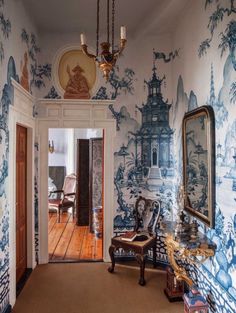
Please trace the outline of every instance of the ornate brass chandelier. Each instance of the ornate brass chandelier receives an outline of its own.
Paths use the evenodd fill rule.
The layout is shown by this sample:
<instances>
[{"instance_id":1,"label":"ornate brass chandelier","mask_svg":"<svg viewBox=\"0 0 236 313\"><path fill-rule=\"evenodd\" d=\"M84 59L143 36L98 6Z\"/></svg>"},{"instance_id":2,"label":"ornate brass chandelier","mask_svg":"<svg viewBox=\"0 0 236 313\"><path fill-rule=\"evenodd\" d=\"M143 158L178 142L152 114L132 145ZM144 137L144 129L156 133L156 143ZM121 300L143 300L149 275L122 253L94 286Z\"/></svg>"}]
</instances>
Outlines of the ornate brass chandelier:
<instances>
[{"instance_id":1,"label":"ornate brass chandelier","mask_svg":"<svg viewBox=\"0 0 236 313\"><path fill-rule=\"evenodd\" d=\"M86 37L84 33L80 34L82 51L89 57L94 59L98 65L99 68L101 69L106 80L108 80L110 72L115 65L117 60L119 56L125 48L126 41L126 27L121 25L120 32L120 44L119 48L115 51L114 44L114 30L115 8L115 0L112 0L112 15L111 44L110 41L110 0L107 0L107 41L100 44L101 48L101 52L99 56L99 29L100 23L99 18L100 4L100 0L97 0L97 18L96 41L96 56L88 52L88 48L86 42Z\"/></svg>"}]
</instances>

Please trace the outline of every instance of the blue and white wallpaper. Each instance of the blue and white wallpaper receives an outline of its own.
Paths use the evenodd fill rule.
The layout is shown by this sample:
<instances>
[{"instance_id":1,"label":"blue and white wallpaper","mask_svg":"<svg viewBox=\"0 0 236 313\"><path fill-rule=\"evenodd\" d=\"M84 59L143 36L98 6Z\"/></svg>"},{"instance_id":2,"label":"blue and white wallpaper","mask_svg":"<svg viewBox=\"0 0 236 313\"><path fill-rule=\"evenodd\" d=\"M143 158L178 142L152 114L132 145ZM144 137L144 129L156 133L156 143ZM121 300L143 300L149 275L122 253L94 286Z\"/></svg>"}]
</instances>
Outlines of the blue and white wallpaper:
<instances>
[{"instance_id":1,"label":"blue and white wallpaper","mask_svg":"<svg viewBox=\"0 0 236 313\"><path fill-rule=\"evenodd\" d=\"M189 0L190 3L182 13L170 39L167 35L145 38L139 49L126 54L117 61L119 65L112 74L108 83L101 83L94 99L117 99L116 104L109 107L111 116L116 120L117 132L114 157L115 162L114 175L114 233L133 228L134 223L133 211L136 198L140 195L159 199L161 203L161 215L163 219L175 219L176 197L177 184L182 176L182 167L181 126L184 113L202 105L211 105L216 113L216 229L203 229L217 245L216 255L199 268L189 268L190 272L203 293L209 301L211 313L236 313L236 50L236 0ZM1 83L2 89L0 105L0 181L0 313L9 303L9 208L6 190L8 174L9 132L8 125L8 114L13 95L10 77L20 81L19 76L32 93L38 90L40 97L59 98L59 94L51 78L51 64L54 53L61 43L61 38L54 42L55 33L49 41L45 39L43 48L49 59L38 61L40 50L35 30L29 21L25 18L26 14L17 0L0 0L0 53ZM168 262L162 237L157 247L158 260L162 263ZM36 216L38 211L36 191L35 204ZM34 188L37 192L37 176ZM35 239L38 253L38 238ZM131 44L127 51L135 46ZM36 217L36 230L37 235L37 221Z\"/></svg>"},{"instance_id":2,"label":"blue and white wallpaper","mask_svg":"<svg viewBox=\"0 0 236 313\"><path fill-rule=\"evenodd\" d=\"M181 25L176 29L173 42L174 50L164 52L156 48L148 50L154 57L154 64L150 64L149 76L137 76L136 73L141 65L137 65L133 69L125 68L124 72L132 72L132 76L129 81L129 89L125 89L126 85L121 83L125 81L120 72L112 74L108 84L100 88L97 97L105 99L116 98L118 104L110 107L111 115L116 119L117 131L115 158L115 175L114 184L116 197L114 203L115 216L114 221L114 230L115 234L134 226L133 211L135 200L139 195L158 198L162 204L162 218L175 219L175 195L177 184L182 175L182 120L184 113L202 105L211 105L215 111L216 127L216 229L201 228L217 245L216 255L199 268L189 270L202 292L208 298L211 312L236 312L236 105L236 1L230 0L191 1L191 8L185 11ZM172 100L165 99L165 66L160 73L158 70L161 63L172 67ZM157 247L158 260L162 263L167 261L162 240ZM140 85L143 80L146 87L143 92L145 98L137 102L136 94L140 94ZM124 102L123 91L131 99L128 104ZM117 91L113 86L119 86L118 81L122 87Z\"/></svg>"},{"instance_id":3,"label":"blue and white wallpaper","mask_svg":"<svg viewBox=\"0 0 236 313\"><path fill-rule=\"evenodd\" d=\"M1 72L0 83L1 87L0 100L0 172L0 256L0 312L3 312L9 305L9 292L10 284L9 267L10 265L9 254L9 196L11 195L8 178L9 162L9 135L11 131L8 126L9 116L9 106L13 104L13 87L11 83L11 77L20 83L20 79L23 70L22 61L25 55L29 56L29 52L26 52L26 48L24 42L22 42L22 29L27 29L31 36L31 45L32 43L32 38L36 39L34 28L27 17L23 7L18 1L12 0L6 1L0 0L0 68ZM29 83L36 81L37 75L34 75L32 69L28 69L26 63L24 69L25 73L25 77L29 79ZM41 75L43 79L45 77ZM29 75L27 75L29 70Z\"/></svg>"},{"instance_id":4,"label":"blue and white wallpaper","mask_svg":"<svg viewBox=\"0 0 236 313\"><path fill-rule=\"evenodd\" d=\"M165 76L159 77L155 63L150 66L150 78L144 80L146 87L146 101L135 106L141 117L141 123L132 118L126 106L122 106L118 112L111 106L109 107L117 123L117 128L120 144L116 149L114 156L115 160L115 177L114 181L116 198L115 208L117 213L114 219L114 231L120 231L126 229L130 229L134 226L133 211L136 198L140 195L147 197L159 198L162 204L162 217L170 217L173 201L172 197L174 185L173 186L174 174L173 145L173 130L170 126L169 119L169 112L172 105L163 97L162 90L165 80ZM130 81L128 93L134 92L132 81ZM113 76L111 76L109 81L113 87ZM136 76L132 70L133 76L133 80ZM132 71L126 68L125 72Z\"/></svg>"},{"instance_id":5,"label":"blue and white wallpaper","mask_svg":"<svg viewBox=\"0 0 236 313\"><path fill-rule=\"evenodd\" d=\"M192 61L198 63L199 68L194 68L200 77L209 77L208 84L197 84L195 79L189 81L188 76L176 67L177 86L175 106L173 110L173 126L176 130L175 135L176 144L175 155L178 174L182 172L181 130L180 123L185 112L201 105L209 104L214 108L216 123L216 214L215 229L205 229L207 235L218 245L215 256L204 264L197 272L198 283L203 293L215 303L211 308L211 312L236 312L236 199L236 183L235 179L236 169L236 121L235 92L236 71L235 62L236 32L236 1L228 1L206 0L202 5L203 14L208 16L208 20L205 20L206 36L200 42L195 39L196 47L195 54ZM186 61L185 69L191 66L191 62ZM188 91L185 90L185 84L188 84Z\"/></svg>"}]
</instances>

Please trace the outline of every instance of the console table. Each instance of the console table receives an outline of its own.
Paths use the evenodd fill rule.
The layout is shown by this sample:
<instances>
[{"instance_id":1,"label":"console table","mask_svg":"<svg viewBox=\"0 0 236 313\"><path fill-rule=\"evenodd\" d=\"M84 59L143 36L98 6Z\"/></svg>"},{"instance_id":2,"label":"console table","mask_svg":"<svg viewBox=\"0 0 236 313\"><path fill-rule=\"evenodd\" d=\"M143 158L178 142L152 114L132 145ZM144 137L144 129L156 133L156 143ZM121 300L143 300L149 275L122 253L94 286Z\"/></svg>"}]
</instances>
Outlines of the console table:
<instances>
[{"instance_id":1,"label":"console table","mask_svg":"<svg viewBox=\"0 0 236 313\"><path fill-rule=\"evenodd\" d=\"M185 269L176 262L179 260L183 260L191 264L198 265L202 264L205 260L215 254L216 246L213 242L200 232L198 232L197 238L193 239L186 235L180 235L176 236L175 232L175 228L176 224L172 222L163 222L161 226L161 231L166 237L165 241L167 249L167 253L170 264L174 271L177 280L182 280L186 282L190 287L194 284L192 280L188 275Z\"/></svg>"}]
</instances>

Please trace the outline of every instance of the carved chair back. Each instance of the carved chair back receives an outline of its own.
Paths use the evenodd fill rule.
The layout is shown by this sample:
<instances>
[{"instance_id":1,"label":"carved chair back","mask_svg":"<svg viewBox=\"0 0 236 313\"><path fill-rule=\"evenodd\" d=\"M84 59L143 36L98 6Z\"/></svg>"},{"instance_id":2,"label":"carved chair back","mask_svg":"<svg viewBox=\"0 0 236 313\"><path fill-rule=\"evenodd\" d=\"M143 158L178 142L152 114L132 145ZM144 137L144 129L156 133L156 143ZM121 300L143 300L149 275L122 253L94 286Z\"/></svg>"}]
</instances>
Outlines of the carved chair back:
<instances>
[{"instance_id":1,"label":"carved chair back","mask_svg":"<svg viewBox=\"0 0 236 313\"><path fill-rule=\"evenodd\" d=\"M157 224L158 220L160 217L161 206L159 201L158 200L154 200L143 198L145 197L140 196L137 200L135 206L134 212L135 220L135 231L142 231L147 232L151 235L155 235L155 231Z\"/></svg>"},{"instance_id":2,"label":"carved chair back","mask_svg":"<svg viewBox=\"0 0 236 313\"><path fill-rule=\"evenodd\" d=\"M76 187L76 176L75 174L71 174L66 176L65 176L63 188L64 198L66 198L71 201L74 201L75 197ZM74 192L74 196L73 194Z\"/></svg>"}]
</instances>

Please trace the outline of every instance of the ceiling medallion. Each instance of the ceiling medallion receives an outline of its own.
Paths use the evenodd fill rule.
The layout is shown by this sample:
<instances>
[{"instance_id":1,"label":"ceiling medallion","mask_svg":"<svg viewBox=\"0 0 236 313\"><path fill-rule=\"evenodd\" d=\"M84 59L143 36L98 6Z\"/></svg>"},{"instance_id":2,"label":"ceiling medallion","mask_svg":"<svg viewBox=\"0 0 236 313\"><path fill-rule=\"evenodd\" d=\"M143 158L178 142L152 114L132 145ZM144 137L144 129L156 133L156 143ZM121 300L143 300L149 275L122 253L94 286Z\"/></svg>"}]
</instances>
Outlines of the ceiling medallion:
<instances>
[{"instance_id":1,"label":"ceiling medallion","mask_svg":"<svg viewBox=\"0 0 236 313\"><path fill-rule=\"evenodd\" d=\"M107 0L107 41L100 44L101 48L101 51L99 55L99 18L100 0L97 0L97 18L96 41L96 55L90 54L88 51L88 47L86 43L86 37L84 33L80 34L82 51L89 57L94 59L103 73L103 77L108 80L110 72L115 65L117 60L119 56L125 48L126 41L126 27L121 25L120 32L120 46L118 50L115 50L114 45L114 30L115 8L115 0L112 0L112 17L111 42L110 41L110 2L111 0Z\"/></svg>"}]
</instances>

